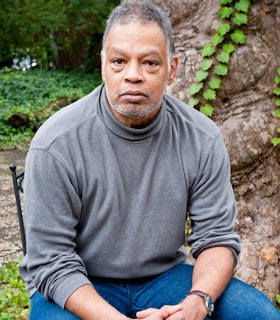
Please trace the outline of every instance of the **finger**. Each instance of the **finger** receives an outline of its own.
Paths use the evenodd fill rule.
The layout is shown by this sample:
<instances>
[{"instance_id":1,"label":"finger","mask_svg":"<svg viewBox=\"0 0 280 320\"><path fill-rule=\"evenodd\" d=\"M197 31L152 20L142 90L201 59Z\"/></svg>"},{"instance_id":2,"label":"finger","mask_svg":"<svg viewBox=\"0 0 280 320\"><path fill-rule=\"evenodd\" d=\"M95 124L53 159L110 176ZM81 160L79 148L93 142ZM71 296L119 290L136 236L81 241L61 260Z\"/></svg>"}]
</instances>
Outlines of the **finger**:
<instances>
[{"instance_id":1,"label":"finger","mask_svg":"<svg viewBox=\"0 0 280 320\"><path fill-rule=\"evenodd\" d=\"M159 310L154 308L150 308L142 311L138 311L136 315L138 319L142 319L147 317L151 315L153 313Z\"/></svg>"},{"instance_id":2,"label":"finger","mask_svg":"<svg viewBox=\"0 0 280 320\"><path fill-rule=\"evenodd\" d=\"M182 310L182 307L179 303L178 305L174 305L174 306L167 305L161 308L162 315L164 319L165 319L174 314Z\"/></svg>"}]
</instances>

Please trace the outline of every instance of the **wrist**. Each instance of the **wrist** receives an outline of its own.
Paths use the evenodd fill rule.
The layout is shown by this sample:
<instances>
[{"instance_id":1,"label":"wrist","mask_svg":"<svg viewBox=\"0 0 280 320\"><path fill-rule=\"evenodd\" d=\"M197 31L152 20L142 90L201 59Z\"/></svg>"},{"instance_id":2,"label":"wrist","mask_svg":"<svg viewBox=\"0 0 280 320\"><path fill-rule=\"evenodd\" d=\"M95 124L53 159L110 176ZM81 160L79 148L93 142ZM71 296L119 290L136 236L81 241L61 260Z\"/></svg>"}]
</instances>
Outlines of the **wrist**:
<instances>
[{"instance_id":1,"label":"wrist","mask_svg":"<svg viewBox=\"0 0 280 320\"><path fill-rule=\"evenodd\" d=\"M214 311L214 303L210 295L209 294L199 290L191 290L188 295L189 297L191 296L195 296L201 299L199 300L204 302L204 306L207 312L207 315L210 316L211 316Z\"/></svg>"}]
</instances>

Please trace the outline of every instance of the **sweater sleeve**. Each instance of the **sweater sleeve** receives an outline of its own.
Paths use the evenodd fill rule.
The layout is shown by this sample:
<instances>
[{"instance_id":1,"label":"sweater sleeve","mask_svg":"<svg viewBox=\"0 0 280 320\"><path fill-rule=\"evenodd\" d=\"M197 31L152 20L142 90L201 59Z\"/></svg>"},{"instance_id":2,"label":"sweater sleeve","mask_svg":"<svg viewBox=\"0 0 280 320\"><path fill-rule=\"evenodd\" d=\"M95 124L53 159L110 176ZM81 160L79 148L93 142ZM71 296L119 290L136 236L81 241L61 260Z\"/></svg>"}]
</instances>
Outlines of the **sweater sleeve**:
<instances>
[{"instance_id":1,"label":"sweater sleeve","mask_svg":"<svg viewBox=\"0 0 280 320\"><path fill-rule=\"evenodd\" d=\"M21 274L26 281L28 289L32 292L37 289L47 299L55 302L62 307L63 307L71 294L81 286L85 284L90 284L85 267L84 263L75 250L76 228L78 224L82 205L74 182L68 174L69 170L64 167L62 163L58 160L46 150L33 148L29 151L26 162L25 181L24 189L25 194L24 201L25 223L27 238L27 253L20 268Z\"/></svg>"},{"instance_id":2,"label":"sweater sleeve","mask_svg":"<svg viewBox=\"0 0 280 320\"><path fill-rule=\"evenodd\" d=\"M187 241L192 247L192 253L195 259L205 249L218 246L224 246L229 248L233 253L236 263L237 257L240 251L239 237L234 231L236 215L237 210L233 191L230 180L230 161L220 133L218 136L207 147L201 161L199 170L200 174L197 177L195 182L192 187L189 199L188 208L192 224L192 233Z\"/></svg>"}]
</instances>

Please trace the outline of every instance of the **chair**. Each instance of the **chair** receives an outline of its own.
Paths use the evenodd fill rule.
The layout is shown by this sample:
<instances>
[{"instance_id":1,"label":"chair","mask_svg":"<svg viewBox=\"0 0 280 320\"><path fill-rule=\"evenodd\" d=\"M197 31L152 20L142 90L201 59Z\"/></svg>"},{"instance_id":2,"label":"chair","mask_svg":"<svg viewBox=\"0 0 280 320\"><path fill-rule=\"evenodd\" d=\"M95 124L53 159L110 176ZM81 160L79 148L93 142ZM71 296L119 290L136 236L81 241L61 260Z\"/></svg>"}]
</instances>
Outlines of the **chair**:
<instances>
[{"instance_id":1,"label":"chair","mask_svg":"<svg viewBox=\"0 0 280 320\"><path fill-rule=\"evenodd\" d=\"M13 182L13 186L16 204L18 218L20 230L23 252L24 256L26 253L26 240L24 224L23 217L23 212L21 207L20 192L23 193L23 188L24 170L19 173L16 172L16 165L12 163L9 167L11 171L12 180Z\"/></svg>"}]
</instances>

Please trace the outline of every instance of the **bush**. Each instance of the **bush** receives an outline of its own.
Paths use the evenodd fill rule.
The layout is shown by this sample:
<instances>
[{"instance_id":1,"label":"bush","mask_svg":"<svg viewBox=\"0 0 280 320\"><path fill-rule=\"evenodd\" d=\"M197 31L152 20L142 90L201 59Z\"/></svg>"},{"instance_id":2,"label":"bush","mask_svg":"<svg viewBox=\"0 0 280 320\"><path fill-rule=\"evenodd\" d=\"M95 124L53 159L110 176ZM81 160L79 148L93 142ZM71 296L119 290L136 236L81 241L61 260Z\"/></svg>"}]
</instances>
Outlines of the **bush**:
<instances>
[{"instance_id":1,"label":"bush","mask_svg":"<svg viewBox=\"0 0 280 320\"><path fill-rule=\"evenodd\" d=\"M0 291L0 302L1 320L13 319L16 320L24 319L28 319L29 309L29 299L27 291L24 282L21 278L18 271L18 261L13 261L15 262L10 262L0 267L0 284L1 282Z\"/></svg>"},{"instance_id":2,"label":"bush","mask_svg":"<svg viewBox=\"0 0 280 320\"><path fill-rule=\"evenodd\" d=\"M82 97L91 91L101 82L101 78L99 74L90 74L61 71L45 71L37 70L25 72L7 69L0 72L0 149L7 148L17 148L23 150L27 149L36 129L53 113L59 108L46 108L51 104L63 99L69 103ZM10 125L8 119L14 114L22 114L29 118L28 124L22 127L15 128Z\"/></svg>"}]
</instances>

